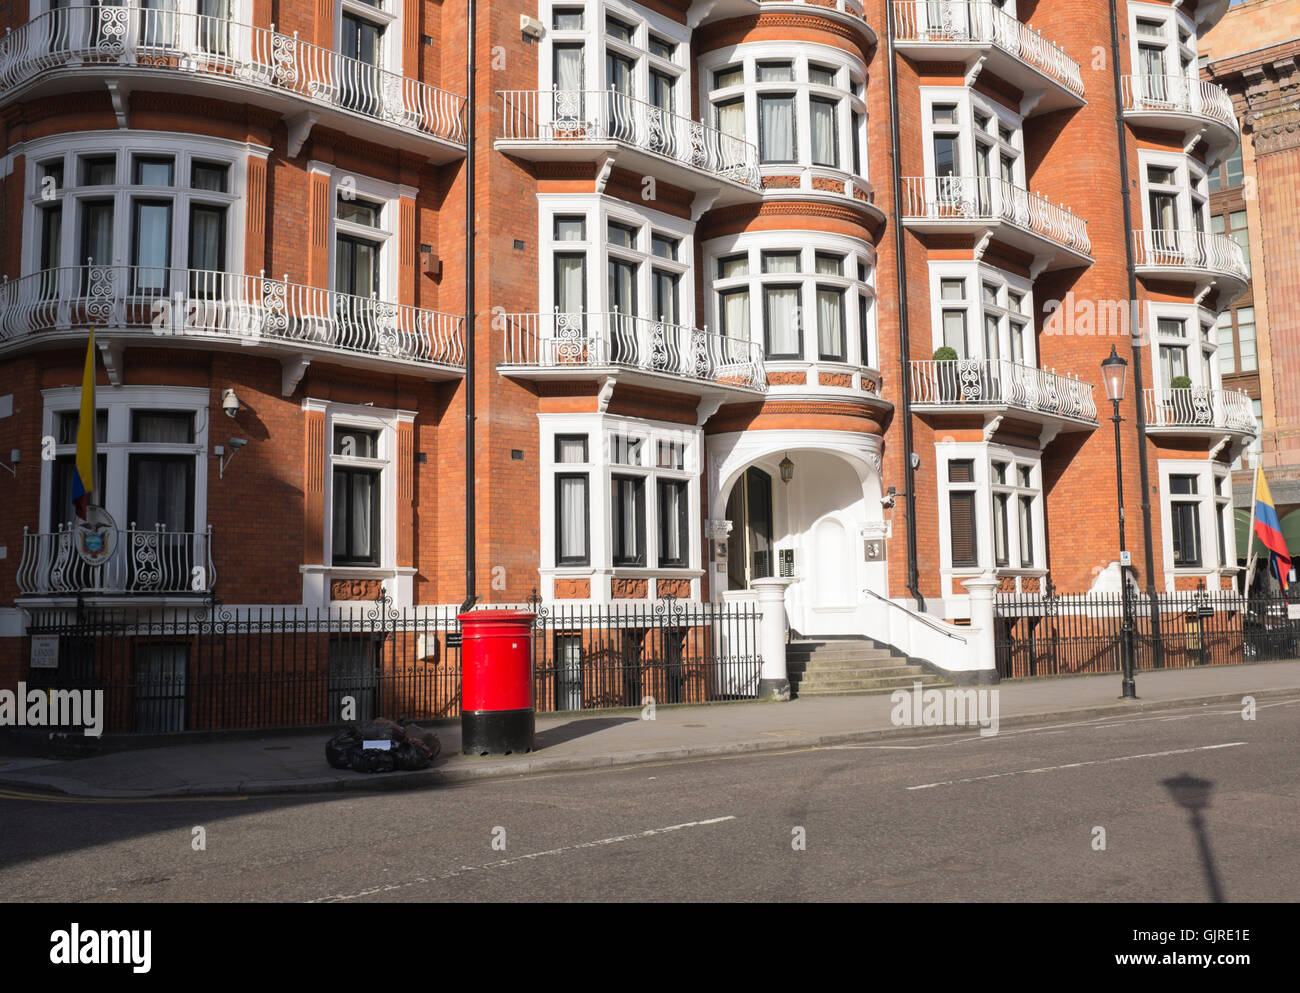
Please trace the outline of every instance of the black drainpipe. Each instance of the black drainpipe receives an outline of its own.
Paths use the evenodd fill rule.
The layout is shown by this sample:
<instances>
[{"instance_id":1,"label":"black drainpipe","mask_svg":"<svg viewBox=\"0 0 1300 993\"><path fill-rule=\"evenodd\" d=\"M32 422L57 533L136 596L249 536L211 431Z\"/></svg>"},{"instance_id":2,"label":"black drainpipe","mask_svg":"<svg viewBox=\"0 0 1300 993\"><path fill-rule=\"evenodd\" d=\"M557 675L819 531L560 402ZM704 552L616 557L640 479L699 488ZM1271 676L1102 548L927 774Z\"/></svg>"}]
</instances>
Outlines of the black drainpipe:
<instances>
[{"instance_id":1,"label":"black drainpipe","mask_svg":"<svg viewBox=\"0 0 1300 993\"><path fill-rule=\"evenodd\" d=\"M918 611L925 611L925 601L919 590L917 555L915 472L913 465L913 441L910 387L910 354L908 305L905 268L905 237L900 221L902 189L901 178L897 72L894 46L895 26L893 3L887 3L889 83L891 118L891 142L893 185L893 225L895 238L900 329L900 355L902 399L903 442L906 473L907 567L907 588L915 599Z\"/></svg>"},{"instance_id":2,"label":"black drainpipe","mask_svg":"<svg viewBox=\"0 0 1300 993\"><path fill-rule=\"evenodd\" d=\"M465 544L466 566L465 577L466 593L462 611L469 610L476 601L475 415L475 206L476 22L476 3L467 4L467 86L466 127L467 135L465 233L465 405Z\"/></svg>"},{"instance_id":3,"label":"black drainpipe","mask_svg":"<svg viewBox=\"0 0 1300 993\"><path fill-rule=\"evenodd\" d=\"M1137 428L1147 593L1150 605L1153 642L1156 654L1155 664L1159 666L1161 650L1159 612L1156 596L1150 496L1151 490L1147 455L1145 414L1143 402L1143 365L1139 334L1141 318L1138 302L1137 280L1133 247L1133 218L1127 155L1127 127L1123 115L1119 27L1115 0L1109 0L1112 53L1112 73L1116 111L1116 120L1125 230L1125 246L1130 312L1138 317L1138 326L1131 329L1131 347L1135 394L1135 423ZM1121 567L1122 582L1127 582Z\"/></svg>"}]
</instances>

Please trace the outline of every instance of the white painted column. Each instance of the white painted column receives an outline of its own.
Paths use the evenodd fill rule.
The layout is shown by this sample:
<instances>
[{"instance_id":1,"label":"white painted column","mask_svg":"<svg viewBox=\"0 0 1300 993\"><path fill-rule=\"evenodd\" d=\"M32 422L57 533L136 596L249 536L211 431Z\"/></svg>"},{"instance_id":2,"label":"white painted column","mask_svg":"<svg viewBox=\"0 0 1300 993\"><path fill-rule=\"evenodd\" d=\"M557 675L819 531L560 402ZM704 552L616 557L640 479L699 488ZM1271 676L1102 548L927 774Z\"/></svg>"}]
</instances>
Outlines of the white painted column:
<instances>
[{"instance_id":1,"label":"white painted column","mask_svg":"<svg viewBox=\"0 0 1300 993\"><path fill-rule=\"evenodd\" d=\"M758 699L785 701L791 699L786 658L786 625L785 590L794 580L790 577L768 577L751 580L750 586L757 592L761 615L759 644L762 656Z\"/></svg>"},{"instance_id":2,"label":"white painted column","mask_svg":"<svg viewBox=\"0 0 1300 993\"><path fill-rule=\"evenodd\" d=\"M996 669L994 607L994 595L997 585L997 578L992 572L986 572L979 576L964 581L962 585L970 592L970 632L974 642L975 654L975 680L981 682L995 681Z\"/></svg>"}]
</instances>

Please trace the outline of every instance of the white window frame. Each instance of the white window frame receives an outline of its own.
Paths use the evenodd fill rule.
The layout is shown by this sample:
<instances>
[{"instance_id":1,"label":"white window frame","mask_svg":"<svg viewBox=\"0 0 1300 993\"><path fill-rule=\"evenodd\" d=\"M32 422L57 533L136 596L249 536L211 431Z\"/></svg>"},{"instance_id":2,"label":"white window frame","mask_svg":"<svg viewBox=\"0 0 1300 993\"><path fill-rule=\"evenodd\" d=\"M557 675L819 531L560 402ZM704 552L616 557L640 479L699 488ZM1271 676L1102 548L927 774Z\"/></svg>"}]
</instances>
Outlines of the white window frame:
<instances>
[{"instance_id":1,"label":"white window frame","mask_svg":"<svg viewBox=\"0 0 1300 993\"><path fill-rule=\"evenodd\" d=\"M80 250L81 203L88 201L114 201L112 266L131 266L134 199L167 199L172 202L171 269L188 269L190 204L209 204L226 206L226 271L236 273L244 269L245 210L247 163L250 156L264 157L269 150L263 146L195 135L160 132L91 131L61 134L15 146L13 151L24 156L28 164L25 181L26 231L40 232L40 212L55 203L62 207L60 267L85 266L85 259L76 258ZM173 159L173 186L169 189L133 185L131 181L133 160L142 157L168 157ZM226 194L190 188L191 165L197 160L228 166L228 190ZM81 186L79 164L84 157L115 155L115 182L109 185ZM42 187L41 165L57 159L63 162L64 182L47 200ZM39 236L24 239L21 264L24 276L41 271L41 246Z\"/></svg>"},{"instance_id":2,"label":"white window frame","mask_svg":"<svg viewBox=\"0 0 1300 993\"><path fill-rule=\"evenodd\" d=\"M380 0L379 7L356 0L335 0L333 50L342 56L342 21L345 13L383 27L378 65L378 69L399 75L403 74L402 20L405 0Z\"/></svg>"},{"instance_id":3,"label":"white window frame","mask_svg":"<svg viewBox=\"0 0 1300 993\"><path fill-rule=\"evenodd\" d=\"M702 560L700 497L703 433L700 428L664 422L594 413L574 414L539 414L541 467L540 506L540 571L553 577L589 577L593 576L689 578L696 579L704 573L699 565ZM587 565L557 565L555 519L555 478L570 471L588 474L588 541L589 561ZM646 553L644 566L614 566L612 544L612 487L614 475L635 476L645 479ZM684 480L687 484L687 547L684 566L659 566L658 480ZM588 461L583 465L555 462L555 448L557 436L586 435ZM638 466L616 463L613 441L618 435L642 440ZM657 466L659 441L682 444L683 469L662 469ZM593 581L592 597L600 600L598 587Z\"/></svg>"},{"instance_id":4,"label":"white window frame","mask_svg":"<svg viewBox=\"0 0 1300 993\"><path fill-rule=\"evenodd\" d=\"M1198 37L1196 20L1177 7L1148 3L1132 2L1128 4L1131 73L1136 76L1142 74L1139 53L1139 44L1154 44L1157 40L1151 35L1138 35L1138 20L1163 22L1164 27L1161 42L1164 48L1164 76L1182 76L1191 80L1200 78L1197 63ZM1183 62L1189 62L1187 69L1183 68ZM1171 58L1178 60L1171 65Z\"/></svg>"},{"instance_id":5,"label":"white window frame","mask_svg":"<svg viewBox=\"0 0 1300 993\"><path fill-rule=\"evenodd\" d=\"M703 247L703 269L706 292L705 314L710 327L722 329L719 296L724 290L748 287L750 298L750 340L766 348L763 312L763 285L768 284L800 284L800 314L813 315L810 321L801 321L801 356L768 359L770 369L773 363L812 364L842 371L846 367L876 371L861 360L860 296L868 298L866 336L870 357L879 357L874 283L876 252L869 240L817 231L755 231L710 240ZM834 286L843 290L846 349L845 361L820 358L816 322L818 285ZM762 257L765 252L800 253L799 273L762 273ZM720 279L718 261L738 255L747 256L747 275ZM816 257L819 252L844 256L842 276L816 273ZM864 267L867 280L857 278Z\"/></svg>"},{"instance_id":6,"label":"white window frame","mask_svg":"<svg viewBox=\"0 0 1300 993\"><path fill-rule=\"evenodd\" d=\"M932 341L932 351L943 346L943 312L947 310L965 310L967 317L967 337L972 347L968 359L985 361L989 358L985 354L984 321L986 310L999 318L999 358L1010 363L1014 354L1012 338L1013 328L1019 328L1021 344L1022 365L1031 368L1038 368L1034 313L1033 282L1028 278L976 261L929 262ZM960 302L942 300L942 281L962 278L965 282L964 300ZM998 286L998 304L985 305L982 289L987 282ZM1021 310L1017 313L1011 307L1010 297L1014 294L1021 296Z\"/></svg>"},{"instance_id":7,"label":"white window frame","mask_svg":"<svg viewBox=\"0 0 1300 993\"><path fill-rule=\"evenodd\" d=\"M1235 521L1232 515L1231 495L1224 503L1220 495L1220 480L1229 475L1229 468L1216 461L1200 459L1160 459L1158 465L1163 559L1167 588L1173 591L1175 576L1198 576L1216 574L1222 570L1236 570ZM1201 566L1174 566L1172 538L1172 504L1174 497L1171 491L1170 477L1176 475L1194 476L1198 483L1194 501L1198 504L1197 518L1200 535ZM1219 562L1216 514L1224 515L1226 562ZM1179 502L1194 502L1186 496L1179 495Z\"/></svg>"},{"instance_id":8,"label":"white window frame","mask_svg":"<svg viewBox=\"0 0 1300 993\"><path fill-rule=\"evenodd\" d=\"M399 260L398 237L400 226L400 199L407 198L414 200L418 193L415 188L374 179L331 164L313 160L308 163L308 173L326 176L329 191L328 200L329 221L327 286L332 290L336 289L336 270L337 238L339 234L351 235L381 243L379 255L380 269L378 300L393 303L399 299ZM380 227L374 227L338 219L338 199L346 190L358 199L380 204Z\"/></svg>"},{"instance_id":9,"label":"white window frame","mask_svg":"<svg viewBox=\"0 0 1300 993\"><path fill-rule=\"evenodd\" d=\"M644 310L653 298L653 269L661 269L679 274L678 325L695 327L694 258L694 222L602 194L538 194L539 230L538 298L540 311L544 316L553 313L556 306L553 257L557 254L587 254L586 313L609 313L612 309L609 299L607 269L610 257L625 259L637 265L637 309ZM583 217L586 228L586 241L555 241L554 234L556 217ZM610 245L608 233L610 221L637 229L635 250ZM651 238L656 233L678 240L678 259L670 260L653 255Z\"/></svg>"},{"instance_id":10,"label":"white window frame","mask_svg":"<svg viewBox=\"0 0 1300 993\"><path fill-rule=\"evenodd\" d=\"M760 171L766 175L781 175L811 169L859 179L870 185L870 160L867 140L869 113L864 97L866 68L861 60L841 49L823 44L763 41L730 46L707 53L698 60L700 119L710 126L718 127L716 105L744 98L745 133L761 151L759 97L767 93L794 93L795 161L760 163ZM814 96L836 100L837 167L812 162L811 100ZM793 81L784 82L757 82L758 63L791 62ZM716 71L740 64L743 76L742 84L719 88L713 86ZM835 70L834 86L810 83L809 64ZM861 173L853 172L855 144ZM858 115L858 126L854 128L854 115Z\"/></svg>"},{"instance_id":11,"label":"white window frame","mask_svg":"<svg viewBox=\"0 0 1300 993\"><path fill-rule=\"evenodd\" d=\"M1172 388L1165 375L1160 349L1161 345L1187 346L1188 374L1194 389L1222 389L1221 376L1218 366L1214 313L1196 304L1167 303L1151 301L1147 305L1147 326L1152 346L1150 350L1153 367L1153 386L1163 390ZM1161 318L1181 321L1186 333L1184 337L1161 334L1159 322Z\"/></svg>"},{"instance_id":12,"label":"white window frame","mask_svg":"<svg viewBox=\"0 0 1300 993\"><path fill-rule=\"evenodd\" d=\"M210 391L206 388L149 386L100 387L96 388L96 408L108 413L107 441L96 446L96 452L106 454L108 488L98 496L120 530L129 528L129 455L151 453L191 455L195 458L193 508L194 533L205 531L207 526L208 447ZM194 442L186 444L136 443L131 442L131 412L148 410L185 412L194 414ZM62 387L43 390L43 436L57 438L57 417L60 413L80 411L81 394L80 387ZM50 505L54 460L41 460L40 531L47 532L60 523L50 521ZM76 444L56 446L55 455L75 455Z\"/></svg>"},{"instance_id":13,"label":"white window frame","mask_svg":"<svg viewBox=\"0 0 1300 993\"><path fill-rule=\"evenodd\" d=\"M1024 116L966 87L937 86L920 88L924 177L936 176L934 149L935 126L933 116L935 105L955 105L957 109L957 125L944 125L944 131L959 131L957 176L974 179L976 175L976 133L975 114L977 110L989 116L994 128L993 134L985 133L993 142L995 151L1007 150L1015 153L1013 185L1021 190L1026 188L1023 118ZM1008 143L1001 139L996 130L1000 124L1012 130L1012 141ZM995 172L990 173L990 179L1000 179L1000 158Z\"/></svg>"},{"instance_id":14,"label":"white window frame","mask_svg":"<svg viewBox=\"0 0 1300 993\"><path fill-rule=\"evenodd\" d=\"M1208 234L1211 230L1207 173L1203 165L1191 157L1181 153L1139 149L1139 165L1143 229L1156 230L1155 220L1151 213L1150 197L1153 187L1149 180L1148 166L1175 170L1175 181L1171 184L1160 184L1154 189L1175 194L1176 204L1176 230L1185 231L1200 230ZM1201 224L1198 229L1195 217L1199 214Z\"/></svg>"},{"instance_id":15,"label":"white window frame","mask_svg":"<svg viewBox=\"0 0 1300 993\"><path fill-rule=\"evenodd\" d=\"M988 571L1010 575L1041 575L1046 573L1046 542L1044 500L1040 451L984 442L942 442L935 442L938 489L938 517L941 572L945 596L963 595L964 589L959 586L959 580ZM953 489L975 493L977 564L973 566L953 566L952 560L951 521L949 494ZM993 492L1010 492L1007 535L1009 562L1005 567L996 565ZM1019 499L1021 495L1032 495L1033 565L1020 566ZM972 459L974 466L974 483L948 484L948 462ZM993 462L1008 463L1008 483L1004 485L995 482ZM1031 472L1031 485L1027 489L1019 484L1018 467L1028 467Z\"/></svg>"},{"instance_id":16,"label":"white window frame","mask_svg":"<svg viewBox=\"0 0 1300 993\"><path fill-rule=\"evenodd\" d=\"M321 411L325 414L324 435L325 442L322 555L325 570L333 574L392 575L397 568L397 479L398 425L414 422L415 412L309 399L303 401L303 411ZM375 468L380 469L380 536L381 552L378 565L333 565L333 470L336 464L352 467ZM372 459L349 458L333 455L335 427L379 432L378 456Z\"/></svg>"},{"instance_id":17,"label":"white window frame","mask_svg":"<svg viewBox=\"0 0 1300 993\"><path fill-rule=\"evenodd\" d=\"M581 43L583 47L583 90L608 90L610 81L606 79L606 53L611 50L634 60L632 98L650 103L651 69L674 77L673 112L688 118L691 87L691 30L688 26L647 8L615 0L606 0L600 3L541 0L538 15L545 27L538 55L538 88L548 92L555 87L553 45ZM579 30L558 30L554 28L554 11L583 8L583 27ZM629 45L606 34L605 20L608 15L633 26L633 40ZM648 44L652 33L676 45L674 58L666 59L652 53Z\"/></svg>"}]
</instances>

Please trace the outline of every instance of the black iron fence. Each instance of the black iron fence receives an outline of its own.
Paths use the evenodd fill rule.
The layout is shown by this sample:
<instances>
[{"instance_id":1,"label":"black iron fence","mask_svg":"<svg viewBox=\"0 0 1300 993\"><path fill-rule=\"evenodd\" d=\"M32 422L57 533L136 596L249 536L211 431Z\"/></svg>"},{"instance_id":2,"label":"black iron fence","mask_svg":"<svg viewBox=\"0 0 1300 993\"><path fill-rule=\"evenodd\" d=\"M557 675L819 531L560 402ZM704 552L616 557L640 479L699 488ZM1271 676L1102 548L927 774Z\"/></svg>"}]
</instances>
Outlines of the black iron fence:
<instances>
[{"instance_id":1,"label":"black iron fence","mask_svg":"<svg viewBox=\"0 0 1300 993\"><path fill-rule=\"evenodd\" d=\"M1178 668L1295 658L1300 654L1300 606L1282 597L1244 597L1232 591L1197 590L1157 595L1153 598L1135 591L1128 593L1129 611L1134 634L1135 665L1138 670ZM1055 595L1048 586L1049 594L999 594L995 600L995 642L998 672L1005 678L1120 671L1124 609L1123 594Z\"/></svg>"},{"instance_id":2,"label":"black iron fence","mask_svg":"<svg viewBox=\"0 0 1300 993\"><path fill-rule=\"evenodd\" d=\"M460 715L461 633L455 607L425 607L397 610L382 602L353 608L110 608L34 611L28 637L57 642L57 668L30 668L25 678L29 689L102 691L105 733L147 733L325 724L387 716L426 720ZM632 606L529 605L537 614L533 642L535 703L539 712L752 698L756 695L761 661L758 651L759 611L753 604L686 603L669 598Z\"/></svg>"}]
</instances>

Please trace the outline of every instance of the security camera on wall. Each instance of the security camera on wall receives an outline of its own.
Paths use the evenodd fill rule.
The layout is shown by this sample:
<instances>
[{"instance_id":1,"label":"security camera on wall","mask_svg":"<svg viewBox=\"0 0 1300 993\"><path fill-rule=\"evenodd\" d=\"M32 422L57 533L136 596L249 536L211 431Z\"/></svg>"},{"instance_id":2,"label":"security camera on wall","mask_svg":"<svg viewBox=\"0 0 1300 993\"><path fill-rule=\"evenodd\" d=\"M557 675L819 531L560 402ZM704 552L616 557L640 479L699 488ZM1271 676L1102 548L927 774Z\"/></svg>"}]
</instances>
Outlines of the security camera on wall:
<instances>
[{"instance_id":1,"label":"security camera on wall","mask_svg":"<svg viewBox=\"0 0 1300 993\"><path fill-rule=\"evenodd\" d=\"M527 15L520 14L520 31L527 37L535 39L541 39L543 32L543 25L541 21Z\"/></svg>"}]
</instances>

